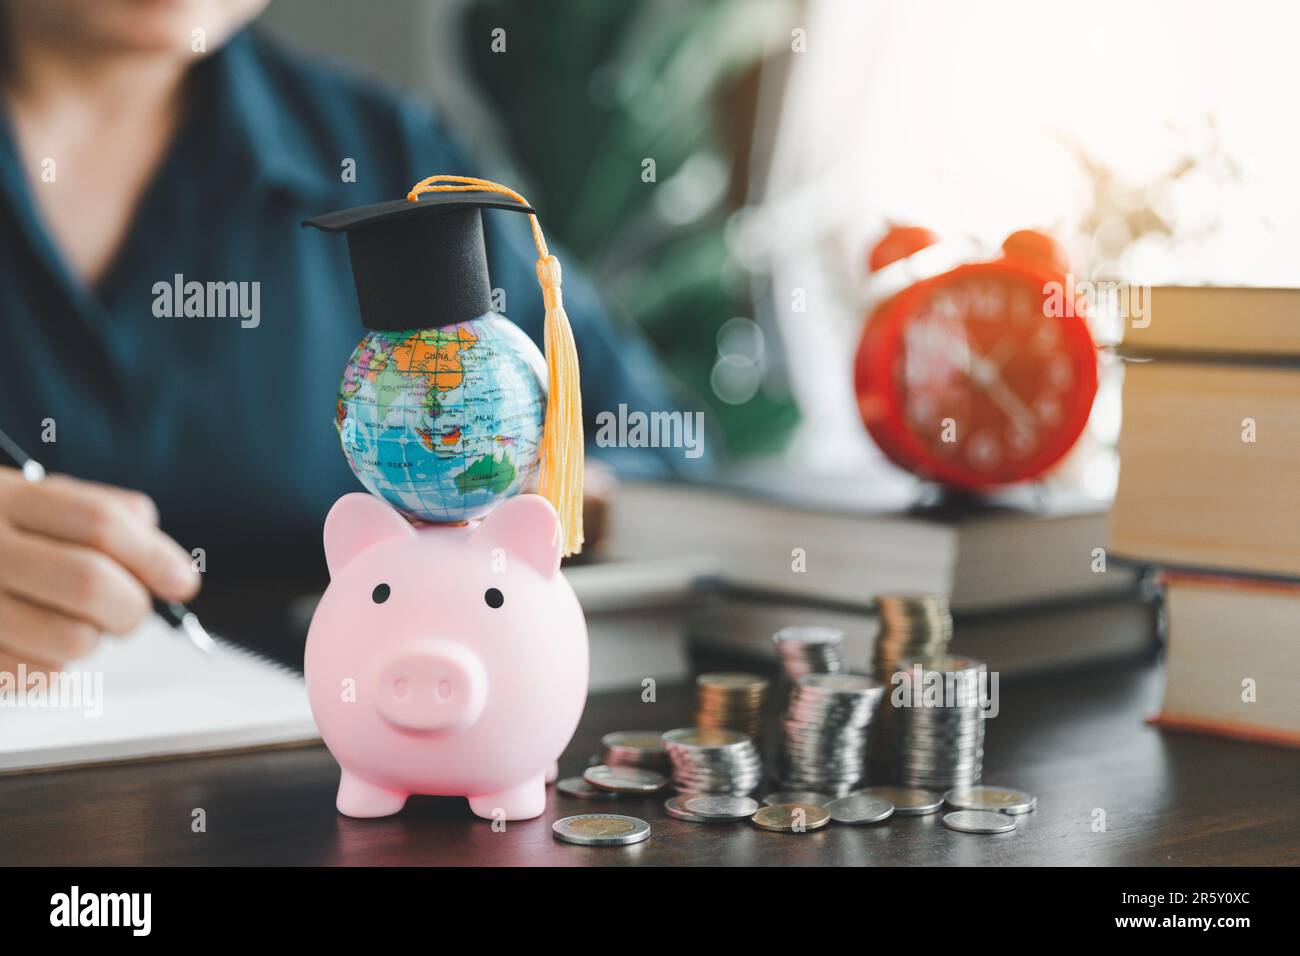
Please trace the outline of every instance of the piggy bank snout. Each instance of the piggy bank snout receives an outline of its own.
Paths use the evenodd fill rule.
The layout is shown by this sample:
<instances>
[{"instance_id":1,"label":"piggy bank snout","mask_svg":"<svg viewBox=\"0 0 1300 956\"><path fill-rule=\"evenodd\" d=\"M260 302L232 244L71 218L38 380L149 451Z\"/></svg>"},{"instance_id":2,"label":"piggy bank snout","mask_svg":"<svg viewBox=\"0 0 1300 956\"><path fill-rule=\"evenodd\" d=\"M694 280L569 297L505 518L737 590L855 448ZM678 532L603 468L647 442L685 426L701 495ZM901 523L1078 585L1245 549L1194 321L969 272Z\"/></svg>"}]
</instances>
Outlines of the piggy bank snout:
<instances>
[{"instance_id":1,"label":"piggy bank snout","mask_svg":"<svg viewBox=\"0 0 1300 956\"><path fill-rule=\"evenodd\" d=\"M487 675L481 660L465 647L448 641L423 641L402 649L380 669L377 681L377 709L384 719L398 728L419 732L455 731L467 728L479 718L487 700Z\"/></svg>"}]
</instances>

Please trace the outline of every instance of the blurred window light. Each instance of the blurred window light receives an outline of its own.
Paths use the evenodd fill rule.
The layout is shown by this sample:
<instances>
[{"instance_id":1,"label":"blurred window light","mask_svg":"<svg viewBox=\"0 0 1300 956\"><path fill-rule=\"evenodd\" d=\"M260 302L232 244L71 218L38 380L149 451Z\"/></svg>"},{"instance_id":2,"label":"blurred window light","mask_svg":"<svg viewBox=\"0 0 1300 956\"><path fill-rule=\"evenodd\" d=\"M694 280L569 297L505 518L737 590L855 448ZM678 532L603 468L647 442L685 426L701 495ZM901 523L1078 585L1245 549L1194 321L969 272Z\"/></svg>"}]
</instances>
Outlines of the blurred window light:
<instances>
[{"instance_id":1,"label":"blurred window light","mask_svg":"<svg viewBox=\"0 0 1300 956\"><path fill-rule=\"evenodd\" d=\"M805 420L796 454L838 446L871 449L838 378L846 374L862 323L867 250L891 222L922 224L948 240L972 240L985 258L1016 228L1046 228L1067 244L1077 275L1142 283L1300 285L1300 181L1293 158L1300 154L1300 124L1291 122L1284 100L1300 85L1300 59L1292 49L1300 28L1300 3L1193 0L1038 2L1031 0L981 2L810 0L798 23L806 30L808 52L792 55L784 87L765 106L775 123L760 196L745 214L743 244L751 260L765 263L771 315L789 354L787 373ZM1118 419L1118 396L1106 389L1087 442L1112 442ZM1107 487L1106 466L1085 459L1078 466L1091 492ZM789 307L789 288L806 289L808 311L797 315Z\"/></svg>"}]
</instances>

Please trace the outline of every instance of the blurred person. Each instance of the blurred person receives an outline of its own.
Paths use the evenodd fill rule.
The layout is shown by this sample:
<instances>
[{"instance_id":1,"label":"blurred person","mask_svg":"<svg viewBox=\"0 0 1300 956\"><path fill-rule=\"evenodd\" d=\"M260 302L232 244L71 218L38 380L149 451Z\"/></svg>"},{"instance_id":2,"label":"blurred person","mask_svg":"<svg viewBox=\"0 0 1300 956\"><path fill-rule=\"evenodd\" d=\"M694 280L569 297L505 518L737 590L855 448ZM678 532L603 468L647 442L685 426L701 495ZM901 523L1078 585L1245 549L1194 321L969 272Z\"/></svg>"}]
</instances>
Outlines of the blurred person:
<instances>
[{"instance_id":1,"label":"blurred person","mask_svg":"<svg viewBox=\"0 0 1300 956\"><path fill-rule=\"evenodd\" d=\"M361 335L346 244L298 224L320 212L402 197L411 185L430 173L479 174L473 159L428 107L291 49L250 25L268 0L0 0L0 300L6 344L0 388L0 426L58 476L31 485L15 469L0 469L0 667L55 668L92 650L101 633L125 634L148 613L151 595L189 601L200 589L190 549L203 549L206 582L269 580L303 570L323 584L320 525L334 499L359 488L340 451L332 417L341 368ZM632 329L615 325L590 282L566 261L564 293L580 354L588 436L597 410L673 408L667 383L646 343ZM541 344L543 313L527 220L505 212L485 215L492 283L507 290L508 316ZM183 280L257 283L257 318L156 317L154 285ZM670 453L640 449L621 465L658 473L675 467Z\"/></svg>"}]
</instances>

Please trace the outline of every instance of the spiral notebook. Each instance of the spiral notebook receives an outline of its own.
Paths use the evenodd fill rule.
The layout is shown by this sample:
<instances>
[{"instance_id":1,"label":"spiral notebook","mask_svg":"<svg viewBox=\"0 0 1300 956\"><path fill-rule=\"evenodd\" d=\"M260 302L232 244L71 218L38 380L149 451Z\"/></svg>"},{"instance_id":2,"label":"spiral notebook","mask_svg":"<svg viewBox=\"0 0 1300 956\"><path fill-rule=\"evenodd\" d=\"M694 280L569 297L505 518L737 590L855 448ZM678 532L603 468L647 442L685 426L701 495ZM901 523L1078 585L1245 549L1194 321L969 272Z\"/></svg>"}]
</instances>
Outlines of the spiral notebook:
<instances>
[{"instance_id":1,"label":"spiral notebook","mask_svg":"<svg viewBox=\"0 0 1300 956\"><path fill-rule=\"evenodd\" d=\"M93 656L68 664L55 681L43 687L28 680L25 693L18 693L19 674L0 674L0 773L137 759L310 743L319 739L300 674L218 637L218 649L210 657L179 636L161 619L151 618L127 638L104 638Z\"/></svg>"}]
</instances>

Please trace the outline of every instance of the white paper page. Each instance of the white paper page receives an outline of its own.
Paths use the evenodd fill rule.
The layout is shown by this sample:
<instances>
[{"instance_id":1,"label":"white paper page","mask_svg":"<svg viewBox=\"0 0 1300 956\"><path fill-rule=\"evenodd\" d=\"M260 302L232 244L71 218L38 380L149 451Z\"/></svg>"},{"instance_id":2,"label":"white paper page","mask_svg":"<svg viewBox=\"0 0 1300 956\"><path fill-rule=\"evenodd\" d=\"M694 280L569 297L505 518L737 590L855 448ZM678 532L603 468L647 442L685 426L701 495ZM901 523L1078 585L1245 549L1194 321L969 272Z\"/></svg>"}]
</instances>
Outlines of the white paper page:
<instances>
[{"instance_id":1,"label":"white paper page","mask_svg":"<svg viewBox=\"0 0 1300 956\"><path fill-rule=\"evenodd\" d=\"M93 656L66 665L65 674L80 674L80 689L74 678L47 694L47 706L35 706L30 691L21 707L0 676L0 771L270 745L318 738L301 676L224 641L213 656L206 656L157 617L152 617L127 638L105 637ZM59 706L52 706L54 695L63 695Z\"/></svg>"}]
</instances>

